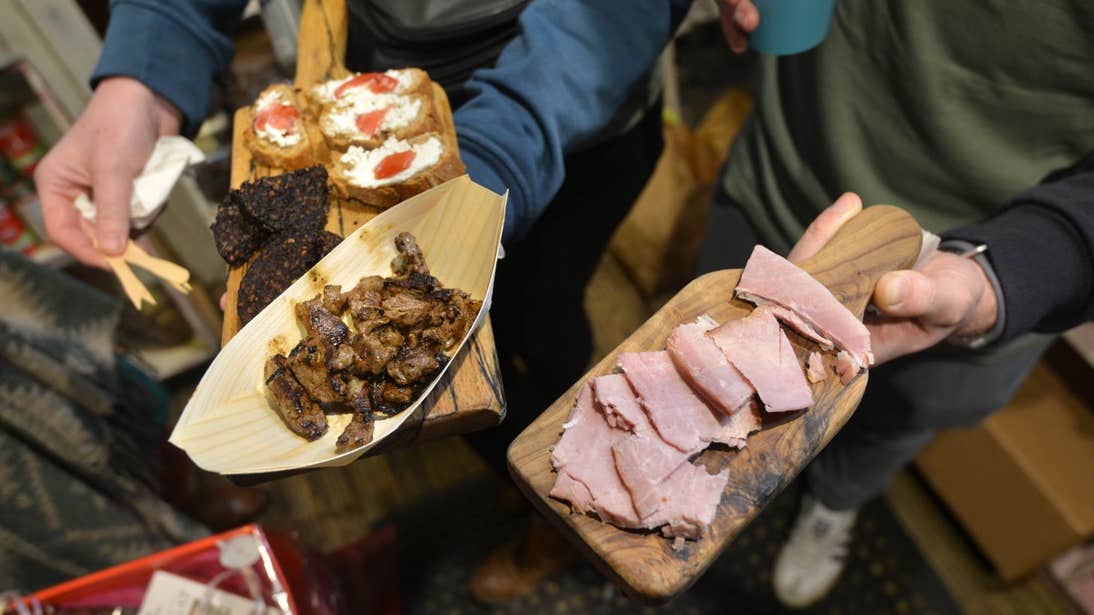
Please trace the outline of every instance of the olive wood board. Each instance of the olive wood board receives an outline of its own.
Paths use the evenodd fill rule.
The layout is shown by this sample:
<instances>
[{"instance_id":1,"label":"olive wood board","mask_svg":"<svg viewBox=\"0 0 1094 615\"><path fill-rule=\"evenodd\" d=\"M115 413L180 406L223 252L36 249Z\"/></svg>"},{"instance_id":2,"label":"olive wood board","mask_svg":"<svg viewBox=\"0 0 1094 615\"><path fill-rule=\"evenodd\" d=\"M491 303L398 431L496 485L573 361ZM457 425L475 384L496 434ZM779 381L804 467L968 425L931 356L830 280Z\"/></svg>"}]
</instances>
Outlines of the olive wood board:
<instances>
[{"instance_id":1,"label":"olive wood board","mask_svg":"<svg viewBox=\"0 0 1094 615\"><path fill-rule=\"evenodd\" d=\"M678 551L659 532L623 530L601 522L595 516L571 513L568 503L547 496L557 477L550 463L551 448L556 444L582 385L590 378L613 372L620 353L664 349L667 337L675 327L706 313L719 322L746 317L754 306L732 297L742 270L723 270L704 275L691 282L611 353L598 363L519 435L508 449L509 469L520 489L595 565L629 595L651 603L663 602L688 588L748 524L832 438L852 415L865 389L869 373L865 369L844 386L833 372L834 354L824 355L830 378L812 385L814 404L810 409L774 421L750 436L743 451L710 448L697 459L713 473L729 467L730 478L711 526L699 541L689 541ZM879 277L889 271L912 267L920 250L921 228L909 214L895 207L880 205L866 208L848 222L818 254L798 265L826 286L848 309L861 318ZM817 345L787 330L801 362Z\"/></svg>"}]
</instances>

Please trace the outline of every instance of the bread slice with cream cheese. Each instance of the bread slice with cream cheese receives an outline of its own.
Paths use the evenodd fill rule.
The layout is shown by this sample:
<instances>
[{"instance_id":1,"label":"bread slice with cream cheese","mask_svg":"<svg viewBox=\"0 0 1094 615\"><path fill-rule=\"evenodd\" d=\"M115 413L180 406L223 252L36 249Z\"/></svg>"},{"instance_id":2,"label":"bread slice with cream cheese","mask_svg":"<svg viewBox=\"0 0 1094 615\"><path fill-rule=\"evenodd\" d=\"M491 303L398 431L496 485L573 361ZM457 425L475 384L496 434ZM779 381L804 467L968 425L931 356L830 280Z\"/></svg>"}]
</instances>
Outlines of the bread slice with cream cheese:
<instances>
[{"instance_id":1,"label":"bread slice with cream cheese","mask_svg":"<svg viewBox=\"0 0 1094 615\"><path fill-rule=\"evenodd\" d=\"M388 138L378 147L370 149L354 145L333 160L330 177L335 190L343 197L357 200L365 204L378 207L389 207L428 189L466 173L457 153L440 133L425 133L409 139Z\"/></svg>"},{"instance_id":2,"label":"bread slice with cream cheese","mask_svg":"<svg viewBox=\"0 0 1094 615\"><path fill-rule=\"evenodd\" d=\"M290 170L296 170L316 164L315 158L296 89L284 84L274 84L265 89L259 96L251 109L251 122L244 132L245 143L255 159L264 165Z\"/></svg>"}]
</instances>

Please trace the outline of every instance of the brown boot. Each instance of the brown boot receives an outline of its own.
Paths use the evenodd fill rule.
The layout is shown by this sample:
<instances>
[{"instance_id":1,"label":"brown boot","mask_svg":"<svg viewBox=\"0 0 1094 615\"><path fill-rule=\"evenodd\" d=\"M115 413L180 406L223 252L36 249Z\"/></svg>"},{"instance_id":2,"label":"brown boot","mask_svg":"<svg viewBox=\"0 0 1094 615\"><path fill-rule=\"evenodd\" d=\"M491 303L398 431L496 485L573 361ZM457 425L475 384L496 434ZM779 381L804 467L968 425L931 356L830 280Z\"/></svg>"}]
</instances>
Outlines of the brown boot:
<instances>
[{"instance_id":1,"label":"brown boot","mask_svg":"<svg viewBox=\"0 0 1094 615\"><path fill-rule=\"evenodd\" d=\"M501 604L531 592L543 581L567 568L576 558L576 554L563 537L538 519L534 519L527 533L498 547L476 568L469 582L469 588L474 599L484 604Z\"/></svg>"}]
</instances>

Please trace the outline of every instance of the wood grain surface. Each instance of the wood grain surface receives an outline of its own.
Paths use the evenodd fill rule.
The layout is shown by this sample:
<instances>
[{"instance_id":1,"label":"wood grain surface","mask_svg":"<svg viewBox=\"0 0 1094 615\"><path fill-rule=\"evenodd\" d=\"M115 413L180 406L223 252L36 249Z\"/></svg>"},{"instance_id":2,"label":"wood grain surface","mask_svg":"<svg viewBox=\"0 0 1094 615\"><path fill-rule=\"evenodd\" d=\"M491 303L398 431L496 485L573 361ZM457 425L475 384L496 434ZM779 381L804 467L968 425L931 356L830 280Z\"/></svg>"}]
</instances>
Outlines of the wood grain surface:
<instances>
[{"instance_id":1,"label":"wood grain surface","mask_svg":"<svg viewBox=\"0 0 1094 615\"><path fill-rule=\"evenodd\" d=\"M414 434L414 438L392 438L396 442L405 445L417 441L470 432L497 425L505 415L505 404L491 324L488 317L424 406L421 421L409 421L403 429ZM305 0L302 6L295 85L305 87L332 78L343 77L349 73L343 64L346 46L347 14L344 0ZM243 139L243 132L252 120L251 109L243 108L235 113L232 151L231 188L238 188L244 181L284 172L255 162ZM344 237L382 211L355 201L339 199L332 193L327 229ZM237 292L247 264L228 271L222 343L226 344L240 328L237 310ZM449 146L456 147L451 112L444 90L435 85L437 115L444 123ZM317 160L326 161L331 156L316 125L309 123L309 134ZM368 453L375 454L391 449L385 445Z\"/></svg>"},{"instance_id":2,"label":"wood grain surface","mask_svg":"<svg viewBox=\"0 0 1094 615\"><path fill-rule=\"evenodd\" d=\"M811 409L765 425L765 429L749 437L747 447L741 451L708 449L697 460L712 471L730 468L729 483L707 534L699 541L690 541L678 552L659 533L622 530L584 514L571 514L568 504L547 496L557 477L550 464L550 450L556 443L582 384L589 378L613 372L619 353L662 349L672 328L706 313L721 322L749 315L752 305L732 298L741 270L724 270L696 278L543 413L509 446L509 468L519 487L541 511L609 577L628 594L649 602L662 602L688 588L744 528L832 438L852 415L865 389L868 373L863 371L844 387L836 376L812 385L815 403ZM910 215L892 206L873 206L853 218L823 250L800 266L822 282L844 305L861 318L878 278L887 271L910 267L919 252L921 229ZM801 360L817 346L791 332L787 332ZM830 370L833 356L825 356Z\"/></svg>"}]
</instances>

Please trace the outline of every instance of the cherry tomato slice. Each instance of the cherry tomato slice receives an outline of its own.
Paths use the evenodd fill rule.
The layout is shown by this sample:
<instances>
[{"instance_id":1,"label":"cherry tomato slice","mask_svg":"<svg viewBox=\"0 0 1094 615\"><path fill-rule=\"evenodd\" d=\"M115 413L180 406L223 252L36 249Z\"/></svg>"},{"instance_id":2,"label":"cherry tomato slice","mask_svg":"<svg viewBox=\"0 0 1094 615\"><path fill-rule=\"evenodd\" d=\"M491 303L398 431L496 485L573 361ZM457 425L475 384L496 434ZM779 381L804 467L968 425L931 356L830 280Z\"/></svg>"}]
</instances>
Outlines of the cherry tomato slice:
<instances>
[{"instance_id":1,"label":"cherry tomato slice","mask_svg":"<svg viewBox=\"0 0 1094 615\"><path fill-rule=\"evenodd\" d=\"M377 179L385 179L396 175L409 168L417 154L412 150L405 150L407 151L398 152L391 154L386 157L377 164L374 170L374 177Z\"/></svg>"}]
</instances>

